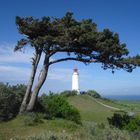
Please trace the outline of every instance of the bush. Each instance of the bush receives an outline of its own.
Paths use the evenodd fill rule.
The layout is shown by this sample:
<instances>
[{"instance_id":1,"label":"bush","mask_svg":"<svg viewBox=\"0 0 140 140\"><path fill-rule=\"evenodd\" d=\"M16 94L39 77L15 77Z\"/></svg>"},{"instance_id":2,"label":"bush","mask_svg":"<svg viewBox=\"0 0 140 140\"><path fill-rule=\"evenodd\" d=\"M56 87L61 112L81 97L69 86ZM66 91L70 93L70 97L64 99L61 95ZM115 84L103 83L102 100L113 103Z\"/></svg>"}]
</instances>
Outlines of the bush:
<instances>
[{"instance_id":1,"label":"bush","mask_svg":"<svg viewBox=\"0 0 140 140\"><path fill-rule=\"evenodd\" d=\"M127 123L124 127L124 129L126 129L130 131L140 130L140 118L136 117L134 117L130 119L128 125Z\"/></svg>"},{"instance_id":2,"label":"bush","mask_svg":"<svg viewBox=\"0 0 140 140\"><path fill-rule=\"evenodd\" d=\"M88 89L87 94L95 98L101 98L101 95L94 90L89 90Z\"/></svg>"},{"instance_id":3,"label":"bush","mask_svg":"<svg viewBox=\"0 0 140 140\"><path fill-rule=\"evenodd\" d=\"M66 103L61 109L62 117L66 118L65 119L73 121L79 124L81 124L81 120L79 112L76 108L71 105L70 105Z\"/></svg>"},{"instance_id":4,"label":"bush","mask_svg":"<svg viewBox=\"0 0 140 140\"><path fill-rule=\"evenodd\" d=\"M11 86L7 84L0 83L0 121L6 121L13 118L18 114L20 106L21 103L26 89L26 86L25 85L21 85Z\"/></svg>"},{"instance_id":5,"label":"bush","mask_svg":"<svg viewBox=\"0 0 140 140\"><path fill-rule=\"evenodd\" d=\"M125 116L122 116L121 114L118 114L118 113L114 113L114 115L111 118L108 118L108 121L110 125L112 125L118 128L121 129L124 127L124 125L129 122L129 119L130 119L129 116L128 117L126 117L126 115ZM127 119L126 119L127 118Z\"/></svg>"},{"instance_id":6,"label":"bush","mask_svg":"<svg viewBox=\"0 0 140 140\"><path fill-rule=\"evenodd\" d=\"M73 91L69 90L66 90L62 92L59 94L65 97L73 96L77 95L77 91L71 90Z\"/></svg>"},{"instance_id":7,"label":"bush","mask_svg":"<svg viewBox=\"0 0 140 140\"><path fill-rule=\"evenodd\" d=\"M62 118L73 121L80 124L81 122L80 114L78 110L74 107L71 105L69 105L69 104L63 96L56 94L51 94L47 96L46 95L42 95L42 97L40 99L40 103L43 107L46 114L46 117L49 119L58 118Z\"/></svg>"},{"instance_id":8,"label":"bush","mask_svg":"<svg viewBox=\"0 0 140 140\"><path fill-rule=\"evenodd\" d=\"M140 130L140 118L136 117L129 116L126 114L121 115L121 114L114 113L114 115L110 118L108 118L108 120L109 124L114 126L120 129L125 129L130 131L139 130Z\"/></svg>"}]
</instances>

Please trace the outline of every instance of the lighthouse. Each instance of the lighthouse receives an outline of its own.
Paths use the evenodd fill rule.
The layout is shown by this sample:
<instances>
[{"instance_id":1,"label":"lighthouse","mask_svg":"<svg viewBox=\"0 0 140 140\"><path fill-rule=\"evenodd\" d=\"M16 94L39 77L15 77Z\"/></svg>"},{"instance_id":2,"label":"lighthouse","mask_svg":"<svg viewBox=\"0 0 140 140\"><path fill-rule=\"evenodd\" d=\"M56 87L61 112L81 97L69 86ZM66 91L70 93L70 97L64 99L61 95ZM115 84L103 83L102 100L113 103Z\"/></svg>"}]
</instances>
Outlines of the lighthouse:
<instances>
[{"instance_id":1,"label":"lighthouse","mask_svg":"<svg viewBox=\"0 0 140 140\"><path fill-rule=\"evenodd\" d=\"M81 94L80 93L79 84L79 76L78 69L76 68L74 68L72 78L72 90L73 90L77 91L77 95Z\"/></svg>"}]
</instances>

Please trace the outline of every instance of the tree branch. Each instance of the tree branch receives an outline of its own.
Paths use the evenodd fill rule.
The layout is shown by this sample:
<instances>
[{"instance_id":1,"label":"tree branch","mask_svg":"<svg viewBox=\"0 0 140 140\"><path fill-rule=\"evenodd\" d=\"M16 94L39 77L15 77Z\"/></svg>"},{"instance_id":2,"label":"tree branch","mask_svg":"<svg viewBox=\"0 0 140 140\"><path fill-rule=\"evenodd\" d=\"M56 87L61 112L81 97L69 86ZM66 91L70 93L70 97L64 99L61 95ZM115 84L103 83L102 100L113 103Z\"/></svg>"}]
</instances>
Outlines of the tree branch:
<instances>
[{"instance_id":1,"label":"tree branch","mask_svg":"<svg viewBox=\"0 0 140 140\"><path fill-rule=\"evenodd\" d=\"M74 52L80 53L81 52L83 54L87 55L87 54L84 49L83 51L82 48L79 52L79 49L71 48L70 48L67 46L66 46L62 48L60 47L54 48L54 49L50 51L50 57L56 53L59 52L66 52L67 53L68 52L73 53L71 52L76 53Z\"/></svg>"},{"instance_id":2,"label":"tree branch","mask_svg":"<svg viewBox=\"0 0 140 140\"><path fill-rule=\"evenodd\" d=\"M78 61L82 62L87 63L97 62L97 60L93 59L92 60L88 59L79 58L67 57L69 58L65 58L59 59L49 62L49 65L51 65L59 62L71 60Z\"/></svg>"}]
</instances>

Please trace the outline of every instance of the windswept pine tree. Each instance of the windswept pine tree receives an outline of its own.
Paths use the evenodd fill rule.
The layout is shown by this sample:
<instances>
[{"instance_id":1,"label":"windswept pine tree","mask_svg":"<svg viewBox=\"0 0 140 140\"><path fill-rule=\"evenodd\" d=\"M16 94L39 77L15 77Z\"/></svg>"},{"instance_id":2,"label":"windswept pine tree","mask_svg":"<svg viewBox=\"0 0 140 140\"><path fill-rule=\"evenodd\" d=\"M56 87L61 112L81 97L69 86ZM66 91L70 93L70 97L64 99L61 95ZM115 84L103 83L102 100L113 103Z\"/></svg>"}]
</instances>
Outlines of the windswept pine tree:
<instances>
[{"instance_id":1,"label":"windswept pine tree","mask_svg":"<svg viewBox=\"0 0 140 140\"><path fill-rule=\"evenodd\" d=\"M140 57L139 55L132 57L128 56L129 52L126 47L126 45L120 42L118 34L113 32L108 29L104 29L103 31L98 31L97 26L91 19L77 20L73 17L73 13L67 12L65 16L61 18L47 17L43 17L40 19L35 19L32 17L16 17L16 24L18 28L19 32L23 37L17 44L15 48L15 52L16 51L23 48L27 45L32 47L35 51L32 63L32 69L31 74L24 99L21 106L20 112L29 111L33 111L34 106L38 96L38 94L47 77L49 67L54 64L60 62L71 60L82 62L86 64L95 63L100 63L103 69L111 69L113 73L117 69L123 69L131 73L133 69L140 65ZM41 73L39 77L38 81L33 88L33 84L38 64L40 60L42 53L44 53L44 61L42 67ZM61 57L55 60L51 59L54 55L62 52L66 54L63 58Z\"/></svg>"}]
</instances>

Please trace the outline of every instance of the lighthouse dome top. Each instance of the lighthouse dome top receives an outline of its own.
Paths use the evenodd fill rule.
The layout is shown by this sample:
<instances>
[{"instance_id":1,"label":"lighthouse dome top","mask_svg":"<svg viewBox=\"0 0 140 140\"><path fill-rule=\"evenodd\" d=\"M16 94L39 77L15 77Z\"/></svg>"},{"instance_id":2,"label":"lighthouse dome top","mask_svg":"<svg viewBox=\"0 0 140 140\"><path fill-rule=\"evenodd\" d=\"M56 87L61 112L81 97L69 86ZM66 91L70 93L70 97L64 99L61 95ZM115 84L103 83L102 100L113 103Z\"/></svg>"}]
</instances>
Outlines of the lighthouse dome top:
<instances>
[{"instance_id":1,"label":"lighthouse dome top","mask_svg":"<svg viewBox=\"0 0 140 140\"><path fill-rule=\"evenodd\" d=\"M78 72L78 69L76 67L72 70L74 70L74 72Z\"/></svg>"}]
</instances>

